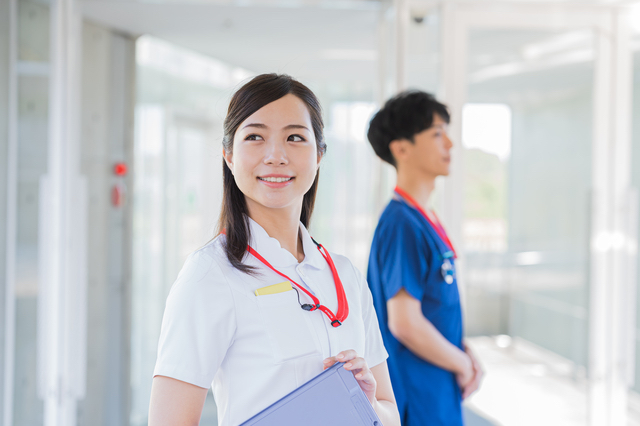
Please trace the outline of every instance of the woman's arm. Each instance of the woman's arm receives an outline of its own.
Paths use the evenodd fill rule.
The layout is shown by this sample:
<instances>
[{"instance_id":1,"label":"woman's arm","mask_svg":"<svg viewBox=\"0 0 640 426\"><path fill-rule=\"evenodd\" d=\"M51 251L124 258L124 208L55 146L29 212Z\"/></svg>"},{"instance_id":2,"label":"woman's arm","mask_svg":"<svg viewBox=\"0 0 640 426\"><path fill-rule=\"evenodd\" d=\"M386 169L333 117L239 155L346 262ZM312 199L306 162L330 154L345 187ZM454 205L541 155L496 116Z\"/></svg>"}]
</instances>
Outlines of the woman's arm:
<instances>
[{"instance_id":1,"label":"woman's arm","mask_svg":"<svg viewBox=\"0 0 640 426\"><path fill-rule=\"evenodd\" d=\"M396 402L391 383L387 363L385 360L384 362L371 368L371 371L377 383L376 395L375 397L376 401L373 405L374 409L381 420L384 426L400 426L400 420L399 413Z\"/></svg>"},{"instance_id":2,"label":"woman's arm","mask_svg":"<svg viewBox=\"0 0 640 426\"><path fill-rule=\"evenodd\" d=\"M369 368L364 358L358 356L354 350L348 350L339 353L334 357L327 358L323 361L325 370L337 362L345 362L344 368L353 372L354 376L373 407L384 426L400 426L400 419L391 383L386 360L375 367Z\"/></svg>"},{"instance_id":3,"label":"woman's arm","mask_svg":"<svg viewBox=\"0 0 640 426\"><path fill-rule=\"evenodd\" d=\"M206 397L207 393L207 389L175 379L164 376L155 376L152 383L148 426L198 426Z\"/></svg>"}]
</instances>

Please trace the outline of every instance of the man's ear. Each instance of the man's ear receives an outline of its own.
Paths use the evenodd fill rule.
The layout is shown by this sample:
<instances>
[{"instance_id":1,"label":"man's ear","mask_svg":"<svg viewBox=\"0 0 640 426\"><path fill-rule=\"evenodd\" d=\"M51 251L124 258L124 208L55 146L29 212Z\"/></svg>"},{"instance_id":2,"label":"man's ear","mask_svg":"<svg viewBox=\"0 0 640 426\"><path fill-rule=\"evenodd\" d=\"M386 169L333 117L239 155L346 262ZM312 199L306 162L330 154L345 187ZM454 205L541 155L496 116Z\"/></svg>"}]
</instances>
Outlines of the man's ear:
<instances>
[{"instance_id":1,"label":"man's ear","mask_svg":"<svg viewBox=\"0 0 640 426\"><path fill-rule=\"evenodd\" d=\"M223 147L223 157L227 165L233 174L233 153L231 152L227 153Z\"/></svg>"},{"instance_id":2,"label":"man's ear","mask_svg":"<svg viewBox=\"0 0 640 426\"><path fill-rule=\"evenodd\" d=\"M405 139L397 139L389 142L389 149L396 162L403 160L409 153L409 146L410 142Z\"/></svg>"}]
</instances>

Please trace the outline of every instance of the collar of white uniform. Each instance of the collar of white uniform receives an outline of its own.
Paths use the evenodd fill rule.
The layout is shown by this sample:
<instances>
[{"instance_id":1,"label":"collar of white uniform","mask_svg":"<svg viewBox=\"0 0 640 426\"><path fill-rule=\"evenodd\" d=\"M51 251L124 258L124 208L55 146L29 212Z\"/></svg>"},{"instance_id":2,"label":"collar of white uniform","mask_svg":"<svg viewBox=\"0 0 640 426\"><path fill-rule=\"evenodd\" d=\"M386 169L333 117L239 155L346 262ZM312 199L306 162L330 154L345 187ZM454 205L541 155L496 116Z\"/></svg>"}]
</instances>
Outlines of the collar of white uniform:
<instances>
[{"instance_id":1,"label":"collar of white uniform","mask_svg":"<svg viewBox=\"0 0 640 426\"><path fill-rule=\"evenodd\" d=\"M298 265L297 258L287 250L281 247L280 243L277 239L270 237L266 231L256 222L253 219L249 218L251 237L250 246L269 262L273 267L278 268L294 266ZM320 253L304 225L300 222L299 227L305 258L299 265L309 265L319 270L323 268L328 264Z\"/></svg>"}]
</instances>

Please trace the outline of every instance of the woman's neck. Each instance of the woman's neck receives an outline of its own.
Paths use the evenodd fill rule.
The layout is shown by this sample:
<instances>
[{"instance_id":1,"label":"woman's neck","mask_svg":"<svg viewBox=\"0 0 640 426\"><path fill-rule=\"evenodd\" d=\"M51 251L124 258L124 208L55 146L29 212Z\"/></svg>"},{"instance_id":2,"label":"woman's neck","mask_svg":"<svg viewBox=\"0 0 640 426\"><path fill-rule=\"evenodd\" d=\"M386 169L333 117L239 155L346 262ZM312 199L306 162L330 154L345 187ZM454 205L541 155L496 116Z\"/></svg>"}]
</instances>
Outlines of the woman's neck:
<instances>
[{"instance_id":1,"label":"woman's neck","mask_svg":"<svg viewBox=\"0 0 640 426\"><path fill-rule=\"evenodd\" d=\"M435 177L431 178L418 178L412 173L407 173L400 169L399 168L397 176L397 186L408 194L427 212L429 212L429 199L435 187Z\"/></svg>"},{"instance_id":2,"label":"woman's neck","mask_svg":"<svg viewBox=\"0 0 640 426\"><path fill-rule=\"evenodd\" d=\"M289 252L300 262L304 261L305 256L301 239L299 235L299 227L301 208L290 208L276 209L268 208L247 198L247 204L249 216L265 230L269 236L278 240L282 248Z\"/></svg>"}]
</instances>

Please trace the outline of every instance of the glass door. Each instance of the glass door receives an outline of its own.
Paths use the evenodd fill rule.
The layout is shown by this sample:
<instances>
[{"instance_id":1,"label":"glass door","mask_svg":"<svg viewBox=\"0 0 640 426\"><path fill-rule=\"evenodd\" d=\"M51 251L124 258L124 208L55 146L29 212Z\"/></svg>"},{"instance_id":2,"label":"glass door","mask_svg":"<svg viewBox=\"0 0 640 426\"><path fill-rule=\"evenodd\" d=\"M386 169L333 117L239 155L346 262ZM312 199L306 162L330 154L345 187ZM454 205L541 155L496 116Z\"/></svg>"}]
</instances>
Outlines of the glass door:
<instances>
[{"instance_id":1,"label":"glass door","mask_svg":"<svg viewBox=\"0 0 640 426\"><path fill-rule=\"evenodd\" d=\"M631 158L632 164L631 168L632 172L632 184L635 189L640 188L640 5L638 5L628 13L632 23L631 30L631 44L633 52L633 68L632 77L633 81L632 100L632 153ZM630 424L640 424L640 308L640 292L636 292L636 298L633 300L635 304L637 316L635 322L633 341L635 352L635 359L632 367L633 377L629 394L629 412ZM640 275L636 270L636 279L634 283L636 288L640 282ZM636 233L636 238L640 239L640 234ZM639 230L640 226L636 225Z\"/></svg>"},{"instance_id":2,"label":"glass door","mask_svg":"<svg viewBox=\"0 0 640 426\"><path fill-rule=\"evenodd\" d=\"M630 264L617 260L625 257L627 232L623 223L630 211L621 194L629 195L628 160L620 161L627 142L620 134L620 124L610 119L612 112L625 113L618 95L624 82L614 78L622 68L616 10L584 6L494 4L445 6L445 65L451 70L444 83L445 97L453 111L452 135L458 142L446 203L463 251L461 281L466 298L466 330L488 373L482 389L467 402L467 409L502 424L535 424L592 425L626 424L626 405L618 397L627 387L620 377L626 373L624 341L628 337L624 303Z\"/></svg>"}]
</instances>

